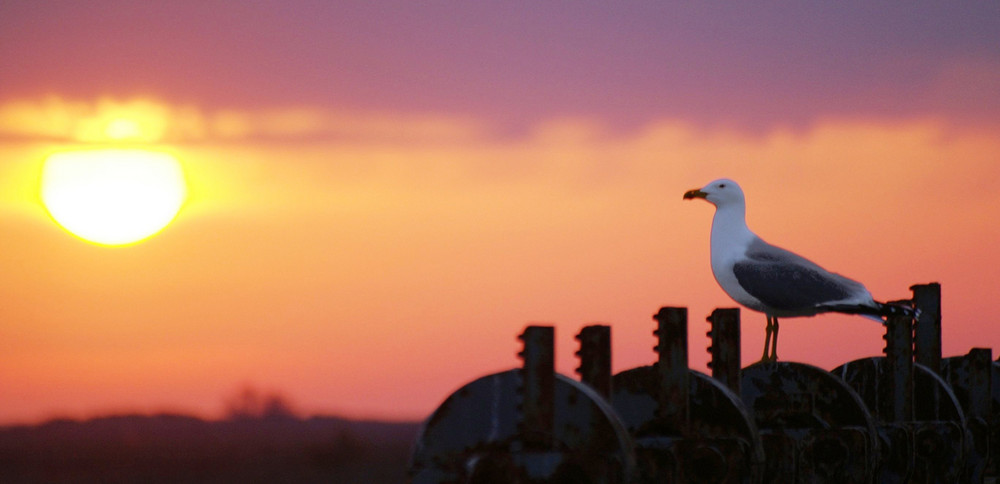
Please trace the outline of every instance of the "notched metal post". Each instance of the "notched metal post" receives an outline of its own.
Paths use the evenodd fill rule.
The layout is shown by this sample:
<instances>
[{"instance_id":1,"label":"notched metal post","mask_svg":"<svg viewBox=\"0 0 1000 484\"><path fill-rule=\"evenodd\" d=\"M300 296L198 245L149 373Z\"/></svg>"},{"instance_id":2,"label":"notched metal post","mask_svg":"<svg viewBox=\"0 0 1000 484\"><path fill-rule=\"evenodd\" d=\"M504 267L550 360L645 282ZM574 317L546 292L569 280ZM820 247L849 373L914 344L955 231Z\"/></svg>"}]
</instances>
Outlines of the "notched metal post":
<instances>
[{"instance_id":1,"label":"notched metal post","mask_svg":"<svg viewBox=\"0 0 1000 484\"><path fill-rule=\"evenodd\" d=\"M658 415L661 421L669 424L676 432L683 433L687 431L689 419L689 379L687 345L687 308L677 307L662 307L654 317L658 324L658 328L655 332L659 339L656 348L658 355L657 366L661 381L661 390L658 396Z\"/></svg>"},{"instance_id":2,"label":"notched metal post","mask_svg":"<svg viewBox=\"0 0 1000 484\"><path fill-rule=\"evenodd\" d=\"M576 369L582 381L594 389L605 399L609 399L611 394L611 327L606 325L592 325L582 328L576 338L580 344L580 348L577 354L581 365Z\"/></svg>"},{"instance_id":3,"label":"notched metal post","mask_svg":"<svg viewBox=\"0 0 1000 484\"><path fill-rule=\"evenodd\" d=\"M941 360L942 356L941 341L941 287L939 283L913 285L910 289L913 293L913 304L917 312L914 330L915 334L914 349L916 362L929 368L936 374L941 375Z\"/></svg>"},{"instance_id":4,"label":"notched metal post","mask_svg":"<svg viewBox=\"0 0 1000 484\"><path fill-rule=\"evenodd\" d=\"M888 316L886 324L886 330L885 365L881 368L885 373L880 381L890 383L879 387L879 405L878 414L884 422L908 422L913 420L913 407L912 403L913 387L913 344L912 321L911 316L904 314Z\"/></svg>"},{"instance_id":5,"label":"notched metal post","mask_svg":"<svg viewBox=\"0 0 1000 484\"><path fill-rule=\"evenodd\" d=\"M518 354L523 359L521 394L519 432L520 440L527 448L535 450L547 450L552 447L554 431L554 390L555 380L554 357L554 328L550 326L528 326L519 337L524 343L523 351Z\"/></svg>"},{"instance_id":6,"label":"notched metal post","mask_svg":"<svg viewBox=\"0 0 1000 484\"><path fill-rule=\"evenodd\" d=\"M969 383L965 385L968 389L966 415L970 418L978 418L985 422L993 420L992 407L992 348L972 348L966 357L968 361L967 377Z\"/></svg>"},{"instance_id":7,"label":"notched metal post","mask_svg":"<svg viewBox=\"0 0 1000 484\"><path fill-rule=\"evenodd\" d=\"M712 377L722 383L736 394L740 395L740 368L741 362L740 343L740 308L720 308L714 310L707 320L710 324L708 335L711 339L711 344L708 349L711 356L709 366L712 371Z\"/></svg>"}]
</instances>

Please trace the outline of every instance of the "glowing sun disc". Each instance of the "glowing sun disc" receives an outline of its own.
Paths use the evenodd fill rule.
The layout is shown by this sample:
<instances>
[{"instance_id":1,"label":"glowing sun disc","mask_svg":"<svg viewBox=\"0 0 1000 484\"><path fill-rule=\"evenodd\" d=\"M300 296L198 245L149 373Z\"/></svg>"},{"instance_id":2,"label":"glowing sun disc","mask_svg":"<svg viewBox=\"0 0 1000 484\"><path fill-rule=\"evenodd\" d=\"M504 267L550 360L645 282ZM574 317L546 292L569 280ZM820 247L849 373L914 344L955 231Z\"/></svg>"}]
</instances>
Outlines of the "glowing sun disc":
<instances>
[{"instance_id":1,"label":"glowing sun disc","mask_svg":"<svg viewBox=\"0 0 1000 484\"><path fill-rule=\"evenodd\" d=\"M126 245L138 242L159 232L174 219L186 197L186 186L182 169L176 158L166 153L141 150L110 149L100 150L63 152L50 155L44 163L41 179L41 199L51 216L60 226L81 239L103 245Z\"/></svg>"}]
</instances>

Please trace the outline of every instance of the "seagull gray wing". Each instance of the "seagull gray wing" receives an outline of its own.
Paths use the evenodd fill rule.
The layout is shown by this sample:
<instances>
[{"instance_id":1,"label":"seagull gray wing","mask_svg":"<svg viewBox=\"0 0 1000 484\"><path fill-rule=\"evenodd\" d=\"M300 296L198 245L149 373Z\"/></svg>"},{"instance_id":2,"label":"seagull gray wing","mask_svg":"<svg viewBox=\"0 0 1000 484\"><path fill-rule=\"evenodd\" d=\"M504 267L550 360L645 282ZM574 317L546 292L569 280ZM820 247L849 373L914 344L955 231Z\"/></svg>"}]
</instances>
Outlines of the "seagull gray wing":
<instances>
[{"instance_id":1,"label":"seagull gray wing","mask_svg":"<svg viewBox=\"0 0 1000 484\"><path fill-rule=\"evenodd\" d=\"M814 311L826 304L842 301L856 295L859 290L866 291L861 284L834 273L829 272L809 260L783 249L768 244L758 238L749 247L744 258L736 262L733 268L734 275L742 288L765 305L777 311L804 312Z\"/></svg>"}]
</instances>

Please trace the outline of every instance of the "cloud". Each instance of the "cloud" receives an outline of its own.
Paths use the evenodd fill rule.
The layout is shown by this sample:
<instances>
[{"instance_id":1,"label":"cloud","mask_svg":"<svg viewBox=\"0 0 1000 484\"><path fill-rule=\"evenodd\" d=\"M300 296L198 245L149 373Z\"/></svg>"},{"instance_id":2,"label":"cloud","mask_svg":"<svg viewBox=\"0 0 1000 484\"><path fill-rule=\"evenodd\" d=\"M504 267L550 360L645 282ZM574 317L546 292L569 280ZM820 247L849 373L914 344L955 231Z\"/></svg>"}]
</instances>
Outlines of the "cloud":
<instances>
[{"instance_id":1,"label":"cloud","mask_svg":"<svg viewBox=\"0 0 1000 484\"><path fill-rule=\"evenodd\" d=\"M340 112L308 107L265 108L253 110L229 109L207 110L191 105L173 105L153 99L137 98L124 100L101 98L94 101L79 101L50 96L39 99L12 100L0 105L0 137L8 139L83 142L135 142L200 143L245 141L268 142L303 142L327 140L377 140L383 142L453 142L478 139L486 133L486 126L471 119L449 116Z\"/></svg>"},{"instance_id":2,"label":"cloud","mask_svg":"<svg viewBox=\"0 0 1000 484\"><path fill-rule=\"evenodd\" d=\"M38 99L13 100L0 105L0 136L24 140L38 140L93 142L121 141L134 142L154 142L169 138L199 138L204 132L204 121L197 109L187 106L172 106L153 100L140 98L125 100L102 98L92 101L67 100L53 95Z\"/></svg>"},{"instance_id":3,"label":"cloud","mask_svg":"<svg viewBox=\"0 0 1000 484\"><path fill-rule=\"evenodd\" d=\"M994 162L1000 154L996 127L955 125L940 119L924 118L901 121L861 118L826 118L806 128L773 128L765 131L701 126L678 119L661 118L628 130L616 129L597 117L565 116L540 122L515 137L504 133L484 121L460 116L332 111L314 107L212 110L192 105L174 105L154 99L101 99L85 101L50 97L15 101L0 105L0 139L75 145L125 143L169 146L186 167L191 195L190 212L273 213L370 204L385 206L402 197L414 197L411 202L446 208L503 194L508 199L491 202L509 206L518 195L535 204L562 197L626 198L686 189L724 175L805 201L795 207L811 206L818 190L833 188L864 201L874 193L897 201L923 191L951 204L972 198L992 204L996 191L985 189L1000 177ZM935 210L925 196L913 203ZM21 174L33 170L22 161ZM823 196L828 200L839 199L831 193ZM17 195L31 204L32 197ZM978 187L970 194L962 188Z\"/></svg>"}]
</instances>

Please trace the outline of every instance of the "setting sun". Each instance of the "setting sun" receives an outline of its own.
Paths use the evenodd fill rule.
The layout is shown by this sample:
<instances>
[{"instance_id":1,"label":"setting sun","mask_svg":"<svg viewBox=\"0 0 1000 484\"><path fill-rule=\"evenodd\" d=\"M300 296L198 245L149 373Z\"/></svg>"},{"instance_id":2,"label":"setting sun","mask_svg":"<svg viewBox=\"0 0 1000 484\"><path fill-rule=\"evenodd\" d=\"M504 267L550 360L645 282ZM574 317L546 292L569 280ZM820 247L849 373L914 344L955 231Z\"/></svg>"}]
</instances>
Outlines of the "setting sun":
<instances>
[{"instance_id":1,"label":"setting sun","mask_svg":"<svg viewBox=\"0 0 1000 484\"><path fill-rule=\"evenodd\" d=\"M132 244L156 234L174 219L186 196L186 186L182 169L176 158L166 153L141 150L109 149L99 150L62 152L50 155L45 162L41 179L41 199L54 220L66 230L80 238L98 244L111 246Z\"/></svg>"}]
</instances>

